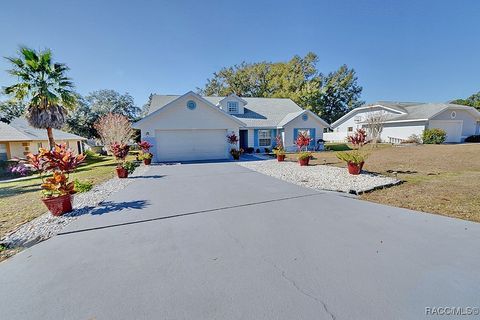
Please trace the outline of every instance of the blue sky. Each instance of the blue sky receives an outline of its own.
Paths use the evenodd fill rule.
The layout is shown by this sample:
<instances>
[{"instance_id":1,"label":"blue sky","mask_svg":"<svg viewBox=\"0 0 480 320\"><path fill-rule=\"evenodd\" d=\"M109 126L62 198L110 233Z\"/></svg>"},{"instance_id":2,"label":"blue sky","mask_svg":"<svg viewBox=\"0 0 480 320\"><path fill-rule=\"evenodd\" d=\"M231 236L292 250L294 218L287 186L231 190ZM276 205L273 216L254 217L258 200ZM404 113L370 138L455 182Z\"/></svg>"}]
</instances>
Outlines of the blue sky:
<instances>
[{"instance_id":1,"label":"blue sky","mask_svg":"<svg viewBox=\"0 0 480 320\"><path fill-rule=\"evenodd\" d=\"M150 93L181 94L200 86L218 69L245 61L281 61L312 51L319 55L319 69L326 73L345 63L357 71L360 83L364 88L362 99L370 102L381 100L440 102L459 97L465 97L480 90L480 1L409 1L358 1L229 1L109 1L26 0L2 2L0 13L0 56L13 56L21 43L37 49L51 48L57 61L67 63L71 69L70 74L81 94L100 89L111 89L132 94L137 104L142 105ZM4 71L8 66L5 60L0 60L0 86L8 85L14 80Z\"/></svg>"}]
</instances>

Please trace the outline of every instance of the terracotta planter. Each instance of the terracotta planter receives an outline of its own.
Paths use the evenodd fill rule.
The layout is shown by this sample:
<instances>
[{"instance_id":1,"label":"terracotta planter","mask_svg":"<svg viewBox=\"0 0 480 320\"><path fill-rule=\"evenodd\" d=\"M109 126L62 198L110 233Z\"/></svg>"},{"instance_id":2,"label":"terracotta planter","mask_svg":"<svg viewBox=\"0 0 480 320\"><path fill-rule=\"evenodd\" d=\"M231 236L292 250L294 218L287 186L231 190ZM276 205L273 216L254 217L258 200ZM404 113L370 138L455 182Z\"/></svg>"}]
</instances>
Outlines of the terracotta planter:
<instances>
[{"instance_id":1,"label":"terracotta planter","mask_svg":"<svg viewBox=\"0 0 480 320\"><path fill-rule=\"evenodd\" d=\"M285 154L278 154L277 157L277 161L279 162L283 162L285 159Z\"/></svg>"},{"instance_id":2,"label":"terracotta planter","mask_svg":"<svg viewBox=\"0 0 480 320\"><path fill-rule=\"evenodd\" d=\"M308 166L309 164L309 162L310 158L305 158L307 159L298 159L298 161L301 167L302 166Z\"/></svg>"},{"instance_id":3,"label":"terracotta planter","mask_svg":"<svg viewBox=\"0 0 480 320\"><path fill-rule=\"evenodd\" d=\"M150 165L152 160L151 158L147 159L143 159L144 164L146 165Z\"/></svg>"},{"instance_id":4,"label":"terracotta planter","mask_svg":"<svg viewBox=\"0 0 480 320\"><path fill-rule=\"evenodd\" d=\"M127 178L128 176L128 172L125 168L121 167L117 167L116 170L118 178Z\"/></svg>"},{"instance_id":5,"label":"terracotta planter","mask_svg":"<svg viewBox=\"0 0 480 320\"><path fill-rule=\"evenodd\" d=\"M51 213L55 216L60 216L64 214L65 213L72 211L72 200L73 196L69 194L65 195L62 195L62 196L46 198L42 199L43 202Z\"/></svg>"},{"instance_id":6,"label":"terracotta planter","mask_svg":"<svg viewBox=\"0 0 480 320\"><path fill-rule=\"evenodd\" d=\"M363 167L364 163L365 162L362 162L358 164L349 162L350 163L347 163L349 173L353 175L359 175Z\"/></svg>"}]
</instances>

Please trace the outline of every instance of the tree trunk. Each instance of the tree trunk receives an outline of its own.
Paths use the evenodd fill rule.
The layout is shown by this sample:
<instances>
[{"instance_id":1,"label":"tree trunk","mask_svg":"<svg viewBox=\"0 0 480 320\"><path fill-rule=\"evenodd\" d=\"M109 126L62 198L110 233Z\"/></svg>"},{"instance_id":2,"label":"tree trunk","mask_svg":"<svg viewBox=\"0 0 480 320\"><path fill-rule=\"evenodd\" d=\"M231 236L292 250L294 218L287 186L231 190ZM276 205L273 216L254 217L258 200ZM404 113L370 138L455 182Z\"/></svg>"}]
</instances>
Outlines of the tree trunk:
<instances>
[{"instance_id":1,"label":"tree trunk","mask_svg":"<svg viewBox=\"0 0 480 320\"><path fill-rule=\"evenodd\" d=\"M55 140L54 142L53 132L52 128L47 128L47 134L49 142L50 150L54 148L55 146Z\"/></svg>"}]
</instances>

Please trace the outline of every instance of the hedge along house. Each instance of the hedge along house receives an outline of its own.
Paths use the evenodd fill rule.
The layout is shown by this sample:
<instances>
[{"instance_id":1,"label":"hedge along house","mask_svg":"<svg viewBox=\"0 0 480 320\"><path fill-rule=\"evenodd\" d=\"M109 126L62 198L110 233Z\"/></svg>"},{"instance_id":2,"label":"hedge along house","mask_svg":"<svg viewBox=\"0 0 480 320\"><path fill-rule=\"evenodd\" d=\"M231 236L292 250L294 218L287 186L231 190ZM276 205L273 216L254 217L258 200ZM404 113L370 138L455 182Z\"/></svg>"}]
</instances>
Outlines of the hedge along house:
<instances>
[{"instance_id":1,"label":"hedge along house","mask_svg":"<svg viewBox=\"0 0 480 320\"><path fill-rule=\"evenodd\" d=\"M152 149L155 161L163 162L169 161L209 160L230 158L229 151L231 147L228 143L226 136L233 132L240 138L237 146L244 149L249 148L258 149L263 152L267 149L272 149L276 144L276 136L280 135L287 150L296 150L295 141L299 132L306 132L312 139L311 149L315 146L315 141L322 138L324 129L328 128L328 124L312 112L303 109L289 99L271 98L243 98L233 94L226 97L203 97L191 91L183 95L153 95L150 103L148 115L133 126L141 131L141 137L154 145Z\"/></svg>"},{"instance_id":2,"label":"hedge along house","mask_svg":"<svg viewBox=\"0 0 480 320\"><path fill-rule=\"evenodd\" d=\"M455 104L429 103L397 102L386 102L382 101L354 109L330 125L333 131L324 135L326 141L343 141L358 128L368 128L368 119L373 114L380 115L383 125L383 130L380 137L382 142L395 143L399 143L407 139L413 135L421 136L424 130L430 128L437 128L445 130L447 135L445 142L452 143L458 143L462 142L469 136L480 133L480 112L474 108Z\"/></svg>"},{"instance_id":3,"label":"hedge along house","mask_svg":"<svg viewBox=\"0 0 480 320\"><path fill-rule=\"evenodd\" d=\"M49 148L49 144L46 129L37 129L30 126L25 118L18 118L13 120L10 124L0 122L0 160L8 160L14 158L23 158L29 153L34 153L38 152L39 148ZM76 153L83 153L83 142L87 139L77 135L54 129L53 133L56 143L65 143Z\"/></svg>"}]
</instances>

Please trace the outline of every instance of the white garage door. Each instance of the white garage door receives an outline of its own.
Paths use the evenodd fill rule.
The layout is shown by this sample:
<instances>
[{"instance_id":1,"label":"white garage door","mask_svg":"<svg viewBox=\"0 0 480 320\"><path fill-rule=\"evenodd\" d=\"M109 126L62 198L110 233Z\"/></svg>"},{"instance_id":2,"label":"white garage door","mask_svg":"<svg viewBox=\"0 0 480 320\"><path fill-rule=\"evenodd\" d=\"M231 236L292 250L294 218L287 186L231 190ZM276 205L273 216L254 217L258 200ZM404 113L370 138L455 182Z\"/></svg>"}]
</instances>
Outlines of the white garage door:
<instances>
[{"instance_id":1,"label":"white garage door","mask_svg":"<svg viewBox=\"0 0 480 320\"><path fill-rule=\"evenodd\" d=\"M445 143L446 142L461 142L463 122L462 120L433 120L429 122L429 128L437 128L445 130L447 134Z\"/></svg>"},{"instance_id":2,"label":"white garage door","mask_svg":"<svg viewBox=\"0 0 480 320\"><path fill-rule=\"evenodd\" d=\"M220 130L212 129L198 130L155 130L157 149L157 157L156 161L162 162L167 161L209 160L218 159L225 159L227 156L227 130L220 129Z\"/></svg>"}]
</instances>

